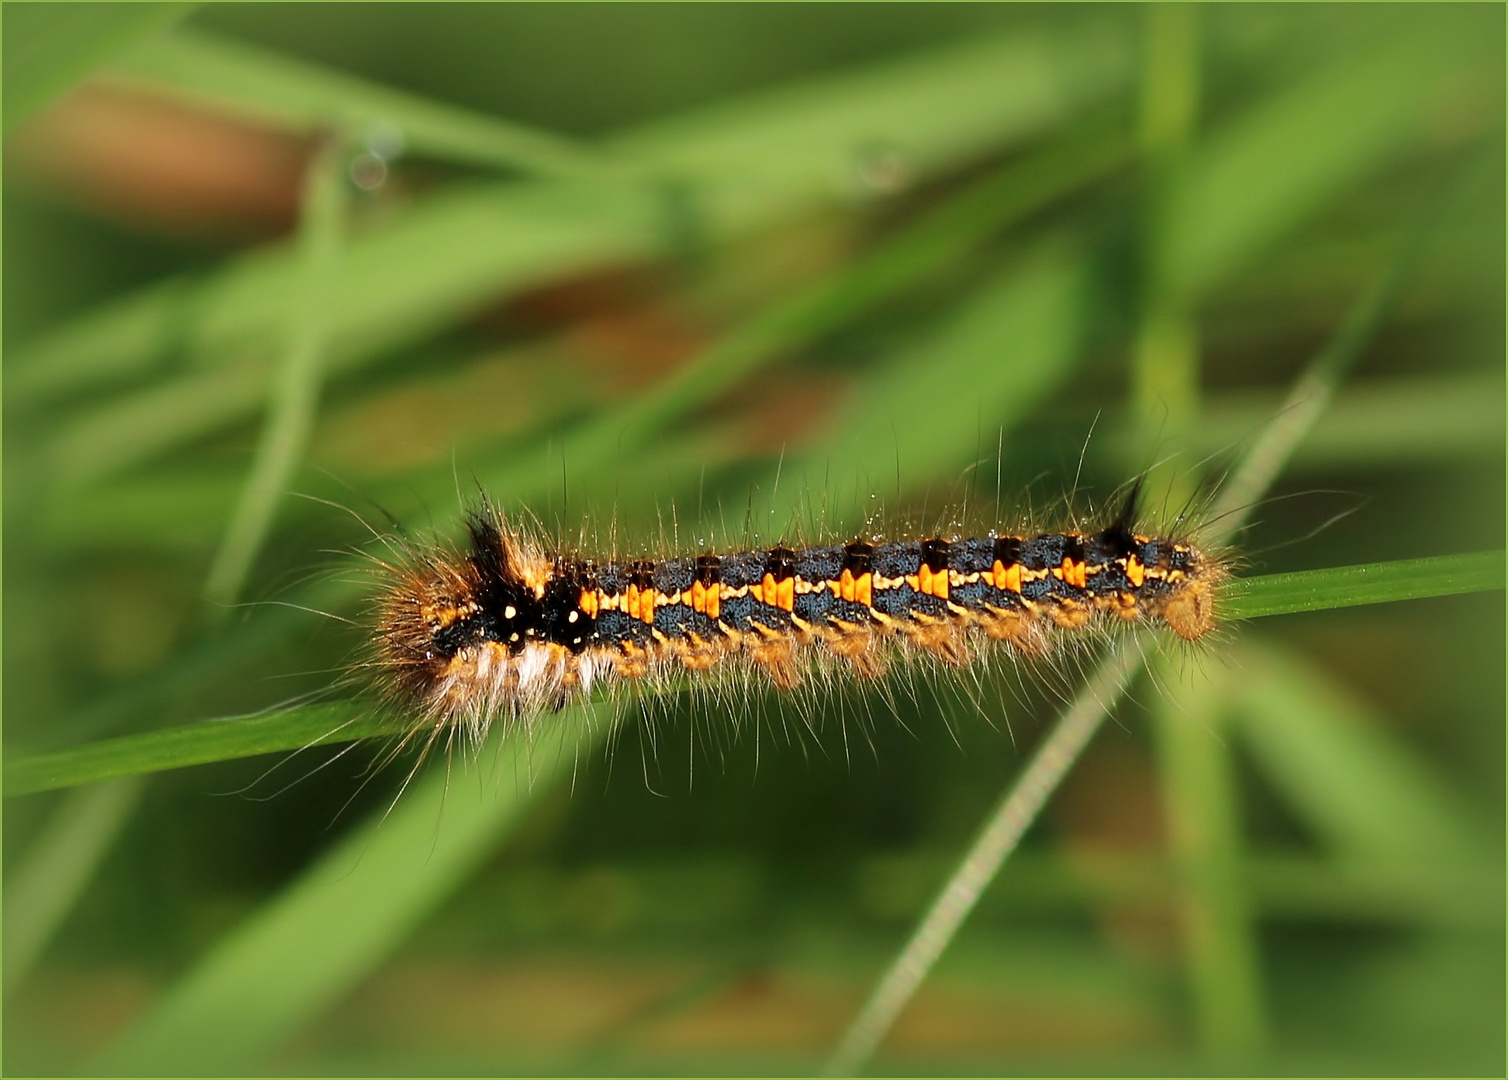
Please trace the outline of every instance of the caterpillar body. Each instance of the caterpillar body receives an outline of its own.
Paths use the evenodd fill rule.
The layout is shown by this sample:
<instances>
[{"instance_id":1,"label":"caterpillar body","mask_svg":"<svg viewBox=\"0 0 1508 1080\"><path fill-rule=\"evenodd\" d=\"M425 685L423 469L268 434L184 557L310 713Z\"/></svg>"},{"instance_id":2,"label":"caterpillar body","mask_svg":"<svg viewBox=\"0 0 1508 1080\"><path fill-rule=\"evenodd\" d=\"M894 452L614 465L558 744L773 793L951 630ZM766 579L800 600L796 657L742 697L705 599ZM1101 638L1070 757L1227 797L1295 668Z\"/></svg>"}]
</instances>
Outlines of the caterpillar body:
<instances>
[{"instance_id":1,"label":"caterpillar body","mask_svg":"<svg viewBox=\"0 0 1508 1080\"><path fill-rule=\"evenodd\" d=\"M373 664L392 704L419 717L419 730L484 733L494 721L524 719L583 698L599 686L692 673L761 675L781 690L795 689L813 669L846 671L858 678L878 678L896 658L928 657L943 665L965 665L993 649L1028 657L1046 656L1066 636L1098 624L1159 623L1191 641L1214 629L1217 587L1227 575L1218 559L1187 540L1145 534L1133 528L1134 494L1116 520L1095 532L926 536L916 539L857 538L841 544L790 546L656 558L594 559L548 548L534 530L517 525L485 503L468 517L469 547L464 551L429 550L383 566Z\"/></svg>"}]
</instances>

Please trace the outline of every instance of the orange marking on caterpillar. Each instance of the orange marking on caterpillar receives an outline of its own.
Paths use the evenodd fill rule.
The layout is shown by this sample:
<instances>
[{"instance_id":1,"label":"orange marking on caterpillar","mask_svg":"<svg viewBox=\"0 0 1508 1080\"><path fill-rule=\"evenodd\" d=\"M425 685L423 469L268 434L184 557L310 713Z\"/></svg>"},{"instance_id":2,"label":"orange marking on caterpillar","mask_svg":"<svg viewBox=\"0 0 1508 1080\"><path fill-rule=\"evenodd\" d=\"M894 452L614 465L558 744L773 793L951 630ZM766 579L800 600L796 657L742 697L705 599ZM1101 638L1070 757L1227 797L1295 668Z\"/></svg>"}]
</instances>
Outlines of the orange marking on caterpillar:
<instances>
[{"instance_id":1,"label":"orange marking on caterpillar","mask_svg":"<svg viewBox=\"0 0 1508 1080\"><path fill-rule=\"evenodd\" d=\"M946 600L949 594L949 575L947 570L933 571L923 562L919 569L915 587L919 592Z\"/></svg>"},{"instance_id":2,"label":"orange marking on caterpillar","mask_svg":"<svg viewBox=\"0 0 1508 1080\"><path fill-rule=\"evenodd\" d=\"M992 569L995 588L1020 594L1022 584L1021 567L1019 563L1014 563L1007 567L997 560L994 564Z\"/></svg>"}]
</instances>

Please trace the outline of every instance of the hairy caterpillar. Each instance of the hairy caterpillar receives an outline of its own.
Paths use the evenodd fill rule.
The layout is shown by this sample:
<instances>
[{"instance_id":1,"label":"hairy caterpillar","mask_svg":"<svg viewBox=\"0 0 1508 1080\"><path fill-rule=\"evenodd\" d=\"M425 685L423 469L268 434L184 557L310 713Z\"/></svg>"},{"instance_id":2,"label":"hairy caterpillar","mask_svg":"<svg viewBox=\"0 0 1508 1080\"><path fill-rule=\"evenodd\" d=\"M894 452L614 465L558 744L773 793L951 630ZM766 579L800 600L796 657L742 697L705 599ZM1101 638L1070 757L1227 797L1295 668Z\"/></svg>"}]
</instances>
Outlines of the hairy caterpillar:
<instances>
[{"instance_id":1,"label":"hairy caterpillar","mask_svg":"<svg viewBox=\"0 0 1508 1080\"><path fill-rule=\"evenodd\" d=\"M864 535L841 545L789 546L655 558L591 558L579 552L550 550L533 529L513 523L485 501L468 517L469 547L411 552L396 565L383 562L373 664L388 698L435 734L461 729L479 738L495 720L516 720L559 708L603 685L713 671L761 674L781 690L795 689L813 668L846 671L859 678L878 678L894 660L926 655L945 665L966 665L992 647L1030 658L1049 654L1063 636L1098 624L1160 623L1190 641L1214 629L1216 588L1228 575L1219 559L1188 540L1150 535L1135 529L1135 491L1115 519L1099 530L1031 534L933 535L908 540Z\"/></svg>"}]
</instances>

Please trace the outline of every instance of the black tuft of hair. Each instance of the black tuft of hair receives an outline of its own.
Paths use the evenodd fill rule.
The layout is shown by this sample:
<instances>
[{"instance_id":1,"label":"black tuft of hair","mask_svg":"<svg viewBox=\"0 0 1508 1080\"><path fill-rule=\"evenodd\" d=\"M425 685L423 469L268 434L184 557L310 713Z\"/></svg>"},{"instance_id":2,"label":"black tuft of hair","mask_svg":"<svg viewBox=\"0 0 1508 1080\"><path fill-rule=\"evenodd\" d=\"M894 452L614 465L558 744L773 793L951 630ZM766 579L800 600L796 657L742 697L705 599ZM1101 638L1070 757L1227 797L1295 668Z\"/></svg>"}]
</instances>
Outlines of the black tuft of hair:
<instances>
[{"instance_id":1,"label":"black tuft of hair","mask_svg":"<svg viewBox=\"0 0 1508 1080\"><path fill-rule=\"evenodd\" d=\"M1095 538L1096 543L1106 552L1121 556L1134 552L1137 546L1134 536L1134 530L1138 515L1140 499L1145 480L1144 473L1132 485L1114 518Z\"/></svg>"},{"instance_id":2,"label":"black tuft of hair","mask_svg":"<svg viewBox=\"0 0 1508 1080\"><path fill-rule=\"evenodd\" d=\"M509 564L507 547L490 511L485 506L468 514L466 523L471 542L470 561L484 583L509 581L514 575L512 568Z\"/></svg>"},{"instance_id":3,"label":"black tuft of hair","mask_svg":"<svg viewBox=\"0 0 1508 1080\"><path fill-rule=\"evenodd\" d=\"M1144 472L1134 482L1128 492L1111 526L1114 530L1130 535L1138 518L1142 492L1147 478Z\"/></svg>"}]
</instances>

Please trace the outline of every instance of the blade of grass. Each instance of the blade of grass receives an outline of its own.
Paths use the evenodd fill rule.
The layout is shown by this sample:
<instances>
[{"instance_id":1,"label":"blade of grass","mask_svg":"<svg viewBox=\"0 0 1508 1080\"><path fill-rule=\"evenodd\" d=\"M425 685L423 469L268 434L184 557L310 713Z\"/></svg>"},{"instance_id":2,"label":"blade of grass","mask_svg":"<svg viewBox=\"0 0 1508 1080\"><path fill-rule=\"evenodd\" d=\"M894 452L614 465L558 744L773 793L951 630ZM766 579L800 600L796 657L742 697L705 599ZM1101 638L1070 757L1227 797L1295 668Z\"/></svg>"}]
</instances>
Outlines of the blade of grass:
<instances>
[{"instance_id":1,"label":"blade of grass","mask_svg":"<svg viewBox=\"0 0 1508 1080\"><path fill-rule=\"evenodd\" d=\"M6 134L99 65L146 35L156 33L192 12L196 3L150 3L116 4L45 4L23 5L10 9L4 17L4 59L5 81L3 128Z\"/></svg>"},{"instance_id":2,"label":"blade of grass","mask_svg":"<svg viewBox=\"0 0 1508 1080\"><path fill-rule=\"evenodd\" d=\"M395 345L421 338L513 288L535 280L657 250L663 243L662 217L656 197L622 188L582 189L539 185L464 187L435 197L391 226L357 239L347 247L326 322L329 375L342 375ZM29 354L26 365L60 365L46 381L59 388L58 374L127 375L122 363L145 364L175 345L184 355L187 372L150 387L122 395L69 421L43 449L43 460L58 483L75 486L98 481L148 457L245 416L266 401L266 383L299 292L297 253L281 248L240 259L205 282L173 317L136 320L132 300L119 305L116 312L136 323L136 342L109 342L115 319L89 320L76 336L65 334ZM176 334L171 340L145 340L176 321Z\"/></svg>"},{"instance_id":3,"label":"blade of grass","mask_svg":"<svg viewBox=\"0 0 1508 1080\"><path fill-rule=\"evenodd\" d=\"M1503 589L1506 571L1503 551L1422 558L1270 575L1231 581L1219 604L1223 619L1242 620L1273 615L1315 611L1380 603Z\"/></svg>"},{"instance_id":4,"label":"blade of grass","mask_svg":"<svg viewBox=\"0 0 1508 1080\"><path fill-rule=\"evenodd\" d=\"M140 776L130 776L68 793L50 815L48 821L7 877L4 895L5 918L3 983L6 996L22 982L84 889L99 862L138 803L145 784Z\"/></svg>"},{"instance_id":5,"label":"blade of grass","mask_svg":"<svg viewBox=\"0 0 1508 1080\"><path fill-rule=\"evenodd\" d=\"M364 738L398 734L405 726L370 707L348 701L278 711L247 717L230 717L98 741L86 746L27 755L7 755L4 772L4 790L8 797L109 779L255 755L284 752Z\"/></svg>"},{"instance_id":6,"label":"blade of grass","mask_svg":"<svg viewBox=\"0 0 1508 1080\"><path fill-rule=\"evenodd\" d=\"M590 753L611 726L572 708L541 723L530 738L500 737L468 766L436 762L388 812L380 812L320 859L272 901L220 942L154 1004L98 1062L98 1071L108 1075L177 1074L216 1075L258 1069L267 1057L382 959L484 859L542 793L569 774L582 754Z\"/></svg>"},{"instance_id":7,"label":"blade of grass","mask_svg":"<svg viewBox=\"0 0 1508 1080\"><path fill-rule=\"evenodd\" d=\"M1129 640L1122 640L1098 668L993 813L898 957L894 960L823 1067L823 1076L854 1076L873 1053L1017 844L1123 691L1140 662L1140 653Z\"/></svg>"},{"instance_id":8,"label":"blade of grass","mask_svg":"<svg viewBox=\"0 0 1508 1080\"><path fill-rule=\"evenodd\" d=\"M1213 134L1190 163L1188 181L1168 219L1168 285L1172 291L1192 298L1206 293L1299 222L1428 133L1432 119L1463 86L1445 75L1476 54L1453 34L1430 29L1382 43L1270 97Z\"/></svg>"},{"instance_id":9,"label":"blade of grass","mask_svg":"<svg viewBox=\"0 0 1508 1080\"><path fill-rule=\"evenodd\" d=\"M918 179L958 167L986 153L1014 146L1065 123L1069 117L1119 90L1129 73L1125 46L1109 21L1091 19L1067 31L1022 32L982 38L802 84L781 87L651 123L611 139L607 146L647 176L692 184L695 213L739 232L771 223L782 207L801 208L869 195L862 179L865 162L878 150L896 155L908 177Z\"/></svg>"},{"instance_id":10,"label":"blade of grass","mask_svg":"<svg viewBox=\"0 0 1508 1080\"><path fill-rule=\"evenodd\" d=\"M1160 438L1176 446L1197 411L1200 375L1196 330L1187 299L1170 289L1173 256L1168 237L1186 182L1200 92L1200 24L1197 7L1158 2L1144 8L1143 53L1139 131L1143 179L1141 309L1132 360L1133 403L1153 439ZM1170 465L1146 480L1149 490L1160 491L1167 487L1174 506L1182 503Z\"/></svg>"},{"instance_id":11,"label":"blade of grass","mask_svg":"<svg viewBox=\"0 0 1508 1080\"><path fill-rule=\"evenodd\" d=\"M224 718L96 742L78 748L8 756L4 764L4 792L7 797L95 782L115 777L400 733L405 723L357 701L305 706L247 717ZM1220 617L1226 622L1331 608L1501 590L1505 584L1505 553L1498 551L1271 575L1230 581L1219 602Z\"/></svg>"},{"instance_id":12,"label":"blade of grass","mask_svg":"<svg viewBox=\"0 0 1508 1080\"><path fill-rule=\"evenodd\" d=\"M846 492L913 491L979 454L982 442L1014 429L1071 376L1085 357L1084 337L1095 306L1090 261L1074 237L1051 236L1024 251L984 281L932 336L906 349L868 379L833 421L830 433L786 463L784 471L799 482L788 486L787 506L795 507L804 496L800 478L826 478L812 487L839 495ZM939 423L935 414L922 404L936 387L969 386L969 401L949 422ZM884 464L875 476L876 463L896 462L896 476Z\"/></svg>"},{"instance_id":13,"label":"blade of grass","mask_svg":"<svg viewBox=\"0 0 1508 1080\"><path fill-rule=\"evenodd\" d=\"M570 441L570 460L589 463L633 447L764 366L863 315L965 254L1011 223L1115 169L1127 153L1119 134L1096 125L1086 132L1079 131L970 188L905 229L871 253L846 266L819 283L769 307L719 339L669 379L628 406L609 414Z\"/></svg>"},{"instance_id":14,"label":"blade of grass","mask_svg":"<svg viewBox=\"0 0 1508 1080\"><path fill-rule=\"evenodd\" d=\"M1345 862L1410 869L1433 864L1469 866L1490 864L1493 854L1470 815L1457 806L1454 793L1362 702L1314 664L1294 652L1250 638L1244 642L1239 665L1245 675L1235 702L1241 734L1258 767L1285 799Z\"/></svg>"},{"instance_id":15,"label":"blade of grass","mask_svg":"<svg viewBox=\"0 0 1508 1080\"><path fill-rule=\"evenodd\" d=\"M304 457L314 423L323 372L329 300L338 278L348 200L345 137L331 133L307 165L296 254L300 264L298 298L291 312L287 349L273 379L266 421L236 507L210 567L205 586L205 598L224 613L235 600L272 525L278 504Z\"/></svg>"},{"instance_id":16,"label":"blade of grass","mask_svg":"<svg viewBox=\"0 0 1508 1080\"><path fill-rule=\"evenodd\" d=\"M1267 424L1236 470L1223 485L1210 511L1213 536L1217 543L1239 530L1262 494L1268 490L1329 406L1338 388L1376 334L1386 314L1395 306L1410 272L1417 266L1424 248L1468 180L1470 168L1486 158L1480 155L1451 180L1437 196L1429 199L1417 222L1400 244L1395 255L1370 288L1352 305L1339 329L1301 374L1275 418Z\"/></svg>"},{"instance_id":17,"label":"blade of grass","mask_svg":"<svg viewBox=\"0 0 1508 1080\"><path fill-rule=\"evenodd\" d=\"M560 136L393 89L257 47L193 29L181 28L130 51L111 64L110 73L191 96L197 102L239 113L261 123L303 132L315 132L334 122L361 137L374 123L390 126L400 132L405 149L421 155L496 168L517 169L536 176L577 177L593 175L610 167L610 163L591 149Z\"/></svg>"},{"instance_id":18,"label":"blade of grass","mask_svg":"<svg viewBox=\"0 0 1508 1080\"><path fill-rule=\"evenodd\" d=\"M842 179L853 156L882 138L901 149L925 148L910 160L914 180L1020 143L1106 96L1125 78L1117 44L1096 24L1071 34L989 40L749 97L620 134L608 148L656 180L655 191L624 182L534 183L458 189L433 196L393 225L353 244L332 324L337 353L355 350L361 358L450 323L511 289L595 265L661 253L680 241L667 224L663 186L668 176L691 194L700 235L715 240L852 195ZM72 321L9 358L17 401L38 402L110 381L147 376L164 358L182 353L191 364L239 365L248 341L284 325L292 266L287 254L258 252L237 260L202 283L158 285Z\"/></svg>"}]
</instances>

